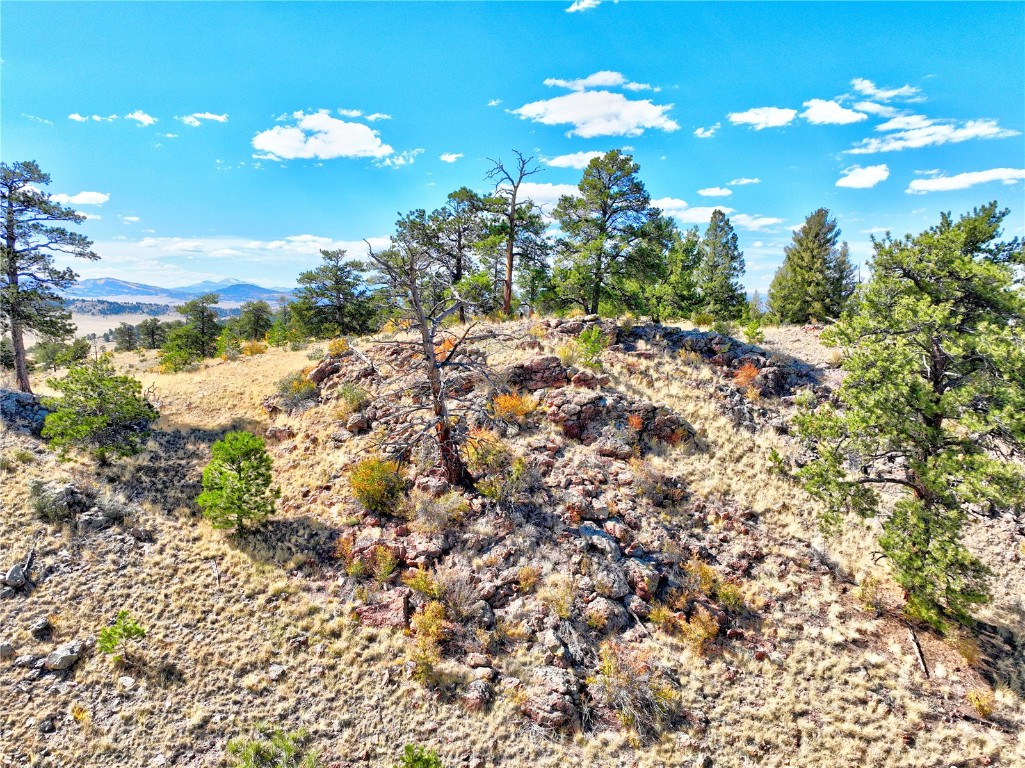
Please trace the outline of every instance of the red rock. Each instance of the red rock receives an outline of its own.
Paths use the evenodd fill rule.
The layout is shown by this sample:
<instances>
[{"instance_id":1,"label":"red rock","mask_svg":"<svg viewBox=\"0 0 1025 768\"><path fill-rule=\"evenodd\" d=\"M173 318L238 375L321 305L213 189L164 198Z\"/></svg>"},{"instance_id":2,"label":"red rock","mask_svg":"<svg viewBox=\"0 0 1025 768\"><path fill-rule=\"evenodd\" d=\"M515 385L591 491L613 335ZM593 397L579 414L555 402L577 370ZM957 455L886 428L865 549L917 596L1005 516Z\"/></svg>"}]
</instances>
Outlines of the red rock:
<instances>
[{"instance_id":1,"label":"red rock","mask_svg":"<svg viewBox=\"0 0 1025 768\"><path fill-rule=\"evenodd\" d=\"M410 590L404 587L386 593L382 602L356 607L356 613L361 624L374 627L386 627L402 629L407 629L409 625L409 606Z\"/></svg>"}]
</instances>

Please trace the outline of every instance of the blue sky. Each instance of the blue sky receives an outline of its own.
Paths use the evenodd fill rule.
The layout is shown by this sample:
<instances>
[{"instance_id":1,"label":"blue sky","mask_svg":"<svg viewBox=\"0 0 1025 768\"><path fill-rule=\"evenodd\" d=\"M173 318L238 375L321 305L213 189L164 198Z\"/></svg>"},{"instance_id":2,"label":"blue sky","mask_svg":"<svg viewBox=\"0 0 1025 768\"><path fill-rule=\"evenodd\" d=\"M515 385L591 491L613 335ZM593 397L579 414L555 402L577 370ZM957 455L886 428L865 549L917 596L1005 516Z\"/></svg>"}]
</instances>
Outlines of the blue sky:
<instances>
[{"instance_id":1,"label":"blue sky","mask_svg":"<svg viewBox=\"0 0 1025 768\"><path fill-rule=\"evenodd\" d=\"M4 163L33 158L54 178L48 190L91 217L81 227L103 260L73 263L82 277L110 276L170 286L230 276L272 286L291 286L298 271L317 265L320 247L348 247L354 257L363 254L362 237L383 243L400 211L440 206L447 193L464 184L485 191L489 158L511 159L513 148L535 157L546 170L530 179L534 199L547 204L576 185L588 154L623 147L633 154L652 199L683 226L705 226L713 207L727 208L748 262L748 289L765 291L795 228L817 207L829 207L859 260L871 255L870 234L918 232L938 221L940 211L962 212L995 198L1011 210L1004 234L1025 235L1025 3L713 3L577 2L25 3L5 0L0 11L0 135Z\"/></svg>"}]
</instances>

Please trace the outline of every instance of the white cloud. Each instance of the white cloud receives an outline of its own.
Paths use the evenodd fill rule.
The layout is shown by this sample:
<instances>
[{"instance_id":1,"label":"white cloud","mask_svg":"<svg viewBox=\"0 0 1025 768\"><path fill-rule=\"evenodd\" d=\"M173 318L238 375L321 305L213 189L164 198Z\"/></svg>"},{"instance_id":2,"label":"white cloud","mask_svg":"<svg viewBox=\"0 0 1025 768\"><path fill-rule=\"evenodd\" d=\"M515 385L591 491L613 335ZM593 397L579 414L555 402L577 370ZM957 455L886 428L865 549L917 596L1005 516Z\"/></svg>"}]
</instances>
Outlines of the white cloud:
<instances>
[{"instance_id":1,"label":"white cloud","mask_svg":"<svg viewBox=\"0 0 1025 768\"><path fill-rule=\"evenodd\" d=\"M493 99L488 102L487 106L490 107L494 107L499 105L502 103L502 99Z\"/></svg>"},{"instance_id":2,"label":"white cloud","mask_svg":"<svg viewBox=\"0 0 1025 768\"><path fill-rule=\"evenodd\" d=\"M742 177L729 181L727 186L739 186L744 185L757 184L762 181L758 178L754 178Z\"/></svg>"},{"instance_id":3,"label":"white cloud","mask_svg":"<svg viewBox=\"0 0 1025 768\"><path fill-rule=\"evenodd\" d=\"M989 170L963 173L952 176L937 176L912 180L905 191L910 194L924 194L930 192L961 190L980 184L999 181L1006 185L1011 185L1025 179L1025 169L998 168Z\"/></svg>"},{"instance_id":4,"label":"white cloud","mask_svg":"<svg viewBox=\"0 0 1025 768\"><path fill-rule=\"evenodd\" d=\"M545 163L552 167L561 167L579 169L585 169L592 158L603 156L604 153L597 151L581 151L579 152L544 159Z\"/></svg>"},{"instance_id":5,"label":"white cloud","mask_svg":"<svg viewBox=\"0 0 1025 768\"><path fill-rule=\"evenodd\" d=\"M81 213L80 215L84 216L85 219L90 220L101 220L102 216L101 215L85 213Z\"/></svg>"},{"instance_id":6,"label":"white cloud","mask_svg":"<svg viewBox=\"0 0 1025 768\"><path fill-rule=\"evenodd\" d=\"M458 160L463 157L463 153L444 153L440 155L440 160L447 163L454 163Z\"/></svg>"},{"instance_id":7,"label":"white cloud","mask_svg":"<svg viewBox=\"0 0 1025 768\"><path fill-rule=\"evenodd\" d=\"M162 134L158 134L167 138L176 138L179 136L176 134L168 133L164 133Z\"/></svg>"},{"instance_id":8,"label":"white cloud","mask_svg":"<svg viewBox=\"0 0 1025 768\"><path fill-rule=\"evenodd\" d=\"M699 127L693 131L693 135L702 139L712 138L714 136L721 126L721 122L717 122L710 127Z\"/></svg>"},{"instance_id":9,"label":"white cloud","mask_svg":"<svg viewBox=\"0 0 1025 768\"><path fill-rule=\"evenodd\" d=\"M812 124L849 124L866 120L868 116L867 114L846 108L836 102L819 99L812 99L803 103L806 109L800 116Z\"/></svg>"},{"instance_id":10,"label":"white cloud","mask_svg":"<svg viewBox=\"0 0 1025 768\"><path fill-rule=\"evenodd\" d=\"M869 101L856 102L853 106L855 110L887 118L895 116L900 113L896 108Z\"/></svg>"},{"instance_id":11,"label":"white cloud","mask_svg":"<svg viewBox=\"0 0 1025 768\"><path fill-rule=\"evenodd\" d=\"M124 116L124 119L137 121L142 126L149 126L157 122L157 119L140 110L137 110Z\"/></svg>"},{"instance_id":12,"label":"white cloud","mask_svg":"<svg viewBox=\"0 0 1025 768\"><path fill-rule=\"evenodd\" d=\"M709 187L711 188L698 189L698 194L705 197L726 197L732 195L732 190L727 188L719 187Z\"/></svg>"},{"instance_id":13,"label":"white cloud","mask_svg":"<svg viewBox=\"0 0 1025 768\"><path fill-rule=\"evenodd\" d=\"M722 206L710 207L691 207L682 199L668 197L653 200L652 205L660 209L664 214L672 217L680 224L708 224L714 211L719 210L728 215L734 212L734 209Z\"/></svg>"},{"instance_id":14,"label":"white cloud","mask_svg":"<svg viewBox=\"0 0 1025 768\"><path fill-rule=\"evenodd\" d=\"M897 88L886 89L877 87L874 82L861 78L856 78L851 81L851 84L857 92L872 99L883 101L898 99L906 101L920 101L925 99L921 95L920 89L907 85Z\"/></svg>"},{"instance_id":15,"label":"white cloud","mask_svg":"<svg viewBox=\"0 0 1025 768\"><path fill-rule=\"evenodd\" d=\"M355 109L346 109L340 108L336 110L338 114L345 117L356 118L361 117L363 114L361 110Z\"/></svg>"},{"instance_id":16,"label":"white cloud","mask_svg":"<svg viewBox=\"0 0 1025 768\"><path fill-rule=\"evenodd\" d=\"M90 191L83 191L71 196L64 194L55 194L51 196L51 200L62 205L102 205L109 201L110 195L105 193Z\"/></svg>"},{"instance_id":17,"label":"white cloud","mask_svg":"<svg viewBox=\"0 0 1025 768\"><path fill-rule=\"evenodd\" d=\"M857 143L845 153L852 154L870 154L962 142L974 139L994 139L1020 135L1018 131L1001 128L995 120L989 119L969 120L959 125L952 122L939 122L927 119L920 126L896 131L880 138L868 138ZM902 118L895 118L891 123Z\"/></svg>"},{"instance_id":18,"label":"white cloud","mask_svg":"<svg viewBox=\"0 0 1025 768\"><path fill-rule=\"evenodd\" d=\"M216 114L208 112L202 113L194 113L190 115L175 118L185 124L194 127L199 126L203 120L223 123L228 121L228 114Z\"/></svg>"},{"instance_id":19,"label":"white cloud","mask_svg":"<svg viewBox=\"0 0 1025 768\"><path fill-rule=\"evenodd\" d=\"M78 122L87 122L89 118L78 113L72 113L68 115L68 119Z\"/></svg>"},{"instance_id":20,"label":"white cloud","mask_svg":"<svg viewBox=\"0 0 1025 768\"><path fill-rule=\"evenodd\" d=\"M885 164L863 167L856 165L843 169L841 178L834 184L838 187L860 189L872 188L888 178L890 174L889 167Z\"/></svg>"},{"instance_id":21,"label":"white cloud","mask_svg":"<svg viewBox=\"0 0 1025 768\"><path fill-rule=\"evenodd\" d=\"M533 182L525 181L519 186L519 199L531 199L544 213L548 214L562 196L577 196L579 191L576 185Z\"/></svg>"},{"instance_id":22,"label":"white cloud","mask_svg":"<svg viewBox=\"0 0 1025 768\"><path fill-rule=\"evenodd\" d=\"M566 135L587 138L599 136L637 136L643 134L646 128L656 128L667 132L677 130L680 126L666 115L673 105L654 105L651 100L631 100L620 94L602 90L592 91L578 91L550 99L533 102L511 111L523 119L527 119L547 125L573 125Z\"/></svg>"},{"instance_id":23,"label":"white cloud","mask_svg":"<svg viewBox=\"0 0 1025 768\"><path fill-rule=\"evenodd\" d=\"M652 90L659 93L662 88L654 88L649 84L629 81L622 73L607 70L603 70L592 74L584 78L570 80L555 78L548 78L543 81L545 85L551 87L560 87L575 91L580 91L595 88L620 87L632 91L643 91Z\"/></svg>"},{"instance_id":24,"label":"white cloud","mask_svg":"<svg viewBox=\"0 0 1025 768\"><path fill-rule=\"evenodd\" d=\"M784 219L757 215L752 215L740 213L730 217L730 222L736 226L744 229L755 230L759 230L781 224Z\"/></svg>"},{"instance_id":25,"label":"white cloud","mask_svg":"<svg viewBox=\"0 0 1025 768\"><path fill-rule=\"evenodd\" d=\"M900 130L909 130L929 127L937 122L922 115L913 114L911 115L895 116L885 122L880 124L875 127L876 131L886 132Z\"/></svg>"},{"instance_id":26,"label":"white cloud","mask_svg":"<svg viewBox=\"0 0 1025 768\"><path fill-rule=\"evenodd\" d=\"M110 122L114 120L118 119L118 115L114 114L106 116L102 116L97 114L93 114L90 119L96 122Z\"/></svg>"},{"instance_id":27,"label":"white cloud","mask_svg":"<svg viewBox=\"0 0 1025 768\"><path fill-rule=\"evenodd\" d=\"M140 220L140 218L136 216L121 216L123 222L128 223L138 223Z\"/></svg>"},{"instance_id":28,"label":"white cloud","mask_svg":"<svg viewBox=\"0 0 1025 768\"><path fill-rule=\"evenodd\" d=\"M661 87L654 87L646 83L628 82L623 85L624 89L632 91L646 91L650 90L656 92L661 92Z\"/></svg>"},{"instance_id":29,"label":"white cloud","mask_svg":"<svg viewBox=\"0 0 1025 768\"><path fill-rule=\"evenodd\" d=\"M282 160L295 159L331 159L341 157L361 157L384 158L394 153L393 148L380 140L379 132L361 123L348 122L332 117L326 110L308 114L301 111L293 113L294 125L287 126L277 126L257 134L252 138L252 147L260 153L253 156L258 159Z\"/></svg>"},{"instance_id":30,"label":"white cloud","mask_svg":"<svg viewBox=\"0 0 1025 768\"><path fill-rule=\"evenodd\" d=\"M597 7L601 4L602 0L575 0L565 11L569 13L585 11Z\"/></svg>"},{"instance_id":31,"label":"white cloud","mask_svg":"<svg viewBox=\"0 0 1025 768\"><path fill-rule=\"evenodd\" d=\"M53 125L52 121L45 118L40 117L24 113L21 113L21 116L32 121L37 122L48 125Z\"/></svg>"},{"instance_id":32,"label":"white cloud","mask_svg":"<svg viewBox=\"0 0 1025 768\"><path fill-rule=\"evenodd\" d=\"M410 149L397 154L392 154L382 159L374 161L377 167L389 167L396 168L406 166L414 163L416 157L426 151L422 148Z\"/></svg>"},{"instance_id":33,"label":"white cloud","mask_svg":"<svg viewBox=\"0 0 1025 768\"><path fill-rule=\"evenodd\" d=\"M383 120L388 120L392 119L392 116L385 113L381 113L372 113L366 116L366 119L371 122Z\"/></svg>"},{"instance_id":34,"label":"white cloud","mask_svg":"<svg viewBox=\"0 0 1025 768\"><path fill-rule=\"evenodd\" d=\"M760 130L772 127L782 127L791 123L797 114L797 110L787 108L767 107L759 107L736 113L727 114L728 119L734 124L748 124L755 130Z\"/></svg>"}]
</instances>

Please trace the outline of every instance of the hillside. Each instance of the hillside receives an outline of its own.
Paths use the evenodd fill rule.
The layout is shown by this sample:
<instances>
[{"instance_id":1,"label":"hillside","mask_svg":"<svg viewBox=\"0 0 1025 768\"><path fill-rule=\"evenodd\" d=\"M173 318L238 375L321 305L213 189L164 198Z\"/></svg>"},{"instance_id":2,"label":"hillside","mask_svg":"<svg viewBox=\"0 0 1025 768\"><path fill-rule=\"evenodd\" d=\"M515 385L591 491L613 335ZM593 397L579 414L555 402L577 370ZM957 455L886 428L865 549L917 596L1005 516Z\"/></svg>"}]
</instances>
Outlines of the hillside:
<instances>
[{"instance_id":1,"label":"hillside","mask_svg":"<svg viewBox=\"0 0 1025 768\"><path fill-rule=\"evenodd\" d=\"M31 584L0 592L0 686L13 706L0 721L0 765L223 766L225 743L262 720L285 730L305 726L326 765L392 767L407 742L435 748L448 768L496 766L959 766L1024 764L1025 635L1022 533L1013 520L972 517L969 545L998 575L994 603L983 610L977 633L944 638L901 617L901 595L872 551L877 522L849 519L838 537L822 538L814 504L788 474L803 456L788 432L799 392L825 401L841 380L832 355L808 328L770 328L762 348L688 328L621 325L589 318L494 324L468 354L485 369L452 381L450 395L471 426L476 493L450 488L424 456L407 469L404 500L376 513L355 502L348 471L378 450L382 428L400 418L410 390L409 351L393 335L353 340L354 349L326 358L323 345L207 363L193 372L162 376L146 354L120 354L116 365L141 380L162 415L144 453L102 469L83 459L62 464L8 409L0 439L0 567L5 572L34 552ZM259 531L239 536L215 530L197 512L195 498L212 443L236 428L266 435L282 495L275 515ZM127 663L116 664L94 647L96 633L125 608L148 630ZM572 354L580 332L596 324L615 341L593 372ZM318 384L307 407L291 410L275 396L278 381L298 370ZM33 511L33 481L47 482L56 523ZM47 669L46 658L77 640L67 670ZM995 690L994 712L983 719L968 697ZM430 627L423 619L436 598L445 615ZM439 655L426 675L416 654L425 649ZM519 395L499 409L496 387ZM758 371L748 383L737 378L745 362Z\"/></svg>"},{"instance_id":2,"label":"hillside","mask_svg":"<svg viewBox=\"0 0 1025 768\"><path fill-rule=\"evenodd\" d=\"M228 303L261 300L273 302L283 295L289 295L289 289L266 288L230 278L223 281L209 281L176 288L168 288L110 278L78 280L66 293L68 300L102 300L123 303L179 304L206 293L218 293L223 303Z\"/></svg>"}]
</instances>

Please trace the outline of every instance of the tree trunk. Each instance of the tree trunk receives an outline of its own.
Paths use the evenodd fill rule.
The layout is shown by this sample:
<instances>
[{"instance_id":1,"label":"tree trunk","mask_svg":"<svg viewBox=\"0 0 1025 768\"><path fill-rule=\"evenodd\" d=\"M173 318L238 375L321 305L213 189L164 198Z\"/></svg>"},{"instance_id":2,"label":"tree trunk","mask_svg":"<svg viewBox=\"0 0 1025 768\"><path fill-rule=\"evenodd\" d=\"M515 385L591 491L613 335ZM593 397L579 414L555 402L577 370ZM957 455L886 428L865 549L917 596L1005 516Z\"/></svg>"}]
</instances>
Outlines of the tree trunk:
<instances>
[{"instance_id":1,"label":"tree trunk","mask_svg":"<svg viewBox=\"0 0 1025 768\"><path fill-rule=\"evenodd\" d=\"M31 393L31 388L28 375L26 353L23 336L23 329L20 321L11 319L11 336L14 358L14 362L17 385L20 391L27 393Z\"/></svg>"},{"instance_id":2,"label":"tree trunk","mask_svg":"<svg viewBox=\"0 0 1025 768\"><path fill-rule=\"evenodd\" d=\"M511 314L512 286L514 258L516 213L516 200L519 183L513 186L508 217L509 229L506 254L506 264L503 303L503 311L507 316Z\"/></svg>"}]
</instances>

